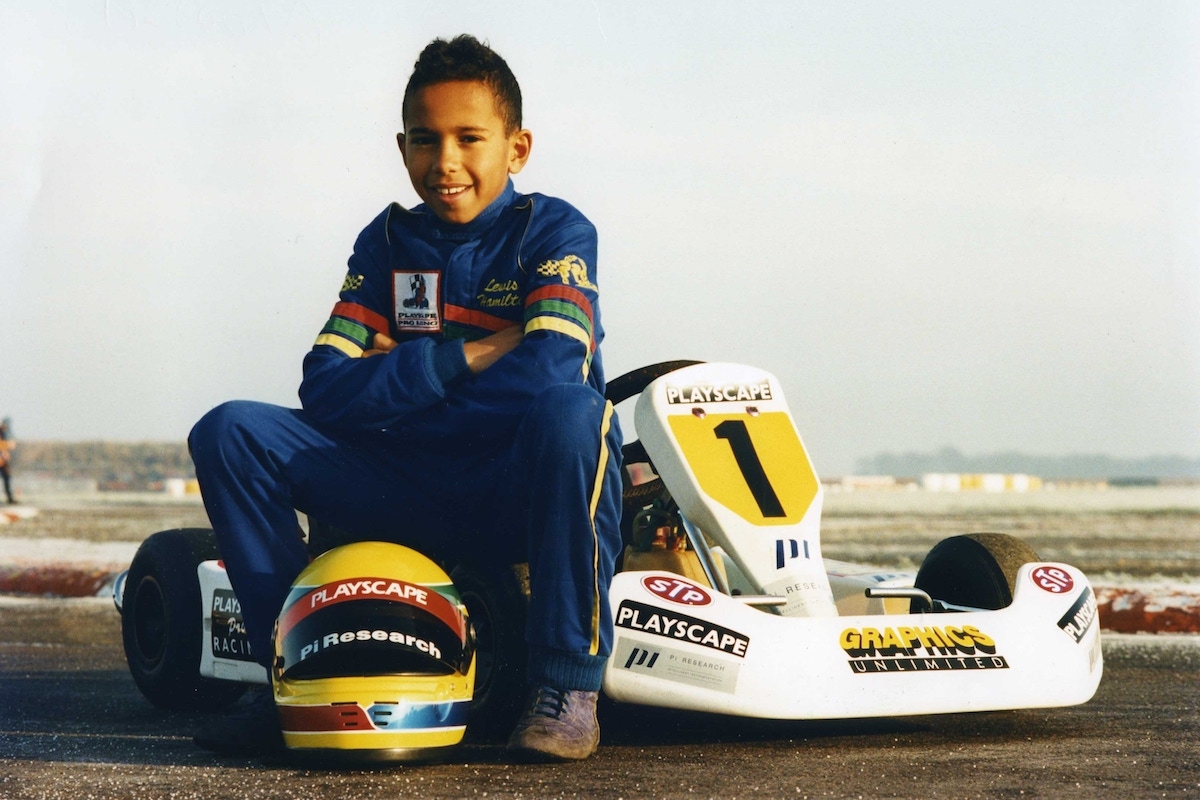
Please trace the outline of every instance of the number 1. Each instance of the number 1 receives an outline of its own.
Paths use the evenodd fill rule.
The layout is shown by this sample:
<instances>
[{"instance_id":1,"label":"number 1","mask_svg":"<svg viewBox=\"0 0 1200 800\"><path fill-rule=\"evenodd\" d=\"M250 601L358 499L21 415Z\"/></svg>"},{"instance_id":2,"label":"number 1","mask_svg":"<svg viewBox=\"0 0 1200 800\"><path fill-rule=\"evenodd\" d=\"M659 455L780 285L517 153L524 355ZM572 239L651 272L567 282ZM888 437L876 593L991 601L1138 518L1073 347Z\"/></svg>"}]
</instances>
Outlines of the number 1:
<instances>
[{"instance_id":1,"label":"number 1","mask_svg":"<svg viewBox=\"0 0 1200 800\"><path fill-rule=\"evenodd\" d=\"M750 436L744 420L725 420L714 428L715 437L728 441L737 464L761 512L764 517L785 517L786 514L766 474Z\"/></svg>"}]
</instances>

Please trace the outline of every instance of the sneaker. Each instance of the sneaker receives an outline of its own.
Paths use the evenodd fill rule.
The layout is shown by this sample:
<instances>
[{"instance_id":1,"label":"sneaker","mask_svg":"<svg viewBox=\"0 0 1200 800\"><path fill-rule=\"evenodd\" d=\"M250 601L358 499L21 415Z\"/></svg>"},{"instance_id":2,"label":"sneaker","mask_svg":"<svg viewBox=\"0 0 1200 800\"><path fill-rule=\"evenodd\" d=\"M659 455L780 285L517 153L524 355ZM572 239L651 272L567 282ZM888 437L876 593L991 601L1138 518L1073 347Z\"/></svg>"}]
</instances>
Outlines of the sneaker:
<instances>
[{"instance_id":1,"label":"sneaker","mask_svg":"<svg viewBox=\"0 0 1200 800\"><path fill-rule=\"evenodd\" d=\"M530 758L540 760L583 760L596 751L599 741L599 727L596 715L598 691L562 690L544 686L533 689L529 701L508 742L508 751Z\"/></svg>"},{"instance_id":2,"label":"sneaker","mask_svg":"<svg viewBox=\"0 0 1200 800\"><path fill-rule=\"evenodd\" d=\"M238 756L249 757L275 754L285 750L280 723L271 687L252 687L242 700L223 715L204 724L194 737L195 745L223 756Z\"/></svg>"}]
</instances>

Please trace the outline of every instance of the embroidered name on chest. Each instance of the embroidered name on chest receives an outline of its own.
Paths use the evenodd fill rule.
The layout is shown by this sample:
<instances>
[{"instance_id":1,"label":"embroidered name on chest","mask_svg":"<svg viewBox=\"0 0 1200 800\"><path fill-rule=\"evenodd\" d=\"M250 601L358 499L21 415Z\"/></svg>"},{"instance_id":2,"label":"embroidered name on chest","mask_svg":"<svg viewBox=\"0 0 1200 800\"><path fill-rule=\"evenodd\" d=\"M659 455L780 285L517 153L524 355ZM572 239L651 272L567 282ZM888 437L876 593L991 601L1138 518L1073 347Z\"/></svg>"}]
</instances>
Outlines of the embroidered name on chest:
<instances>
[{"instance_id":1,"label":"embroidered name on chest","mask_svg":"<svg viewBox=\"0 0 1200 800\"><path fill-rule=\"evenodd\" d=\"M515 280L500 281L490 278L475 298L480 308L494 308L517 307L522 305L519 283Z\"/></svg>"}]
</instances>

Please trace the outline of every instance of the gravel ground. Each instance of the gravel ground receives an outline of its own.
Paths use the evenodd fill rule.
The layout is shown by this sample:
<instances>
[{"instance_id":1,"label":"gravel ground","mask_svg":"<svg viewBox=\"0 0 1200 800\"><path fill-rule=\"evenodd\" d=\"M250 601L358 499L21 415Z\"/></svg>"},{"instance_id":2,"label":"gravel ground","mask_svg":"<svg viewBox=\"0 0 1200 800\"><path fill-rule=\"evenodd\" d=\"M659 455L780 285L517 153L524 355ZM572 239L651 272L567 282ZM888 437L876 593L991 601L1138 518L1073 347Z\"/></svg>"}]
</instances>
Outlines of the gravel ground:
<instances>
[{"instance_id":1,"label":"gravel ground","mask_svg":"<svg viewBox=\"0 0 1200 800\"><path fill-rule=\"evenodd\" d=\"M1044 559L1069 563L1085 571L1095 581L1110 583L1158 581L1191 583L1200 579L1200 487L1053 491L1019 494L943 494L923 492L883 492L827 493L822 523L822 548L827 557L880 564L895 569L917 569L925 553L941 539L962 533L988 531L1007 533L1025 540Z\"/></svg>"},{"instance_id":2,"label":"gravel ground","mask_svg":"<svg viewBox=\"0 0 1200 800\"><path fill-rule=\"evenodd\" d=\"M579 764L524 765L507 760L500 740L470 741L444 764L371 770L319 771L288 761L218 758L193 746L190 735L207 715L158 711L139 696L124 664L117 615L105 599L0 598L0 798L7 800L220 800L295 798L299 800L393 800L397 798L693 798L998 798L1195 797L1200 794L1197 754L1200 750L1200 636L1104 635L1104 678L1094 700L1077 707L910 718L818 721L751 720L608 703L601 709L603 742L598 754Z\"/></svg>"}]
</instances>

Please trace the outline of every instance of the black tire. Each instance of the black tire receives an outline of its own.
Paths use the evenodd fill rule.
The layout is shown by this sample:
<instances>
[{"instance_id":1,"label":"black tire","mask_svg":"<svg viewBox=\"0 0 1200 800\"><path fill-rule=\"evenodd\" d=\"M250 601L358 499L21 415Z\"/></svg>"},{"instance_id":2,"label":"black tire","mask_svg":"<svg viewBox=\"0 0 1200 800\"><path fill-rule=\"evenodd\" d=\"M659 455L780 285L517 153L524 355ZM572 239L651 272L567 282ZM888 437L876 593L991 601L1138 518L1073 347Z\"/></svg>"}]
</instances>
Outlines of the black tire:
<instances>
[{"instance_id":1,"label":"black tire","mask_svg":"<svg viewBox=\"0 0 1200 800\"><path fill-rule=\"evenodd\" d=\"M203 561L219 557L212 531L207 529L175 529L154 533L141 544L131 564L125 586L122 610L122 640L130 672L140 691L155 706L170 710L186 711L221 707L237 699L245 689L244 684L201 678L199 668L202 644L202 607L197 567Z\"/></svg>"},{"instance_id":2,"label":"black tire","mask_svg":"<svg viewBox=\"0 0 1200 800\"><path fill-rule=\"evenodd\" d=\"M476 680L467 733L474 738L490 738L510 731L521 708L526 690L527 645L525 639L525 628L528 611L528 565L485 566L461 561L449 574L466 608L476 639Z\"/></svg>"},{"instance_id":3,"label":"black tire","mask_svg":"<svg viewBox=\"0 0 1200 800\"><path fill-rule=\"evenodd\" d=\"M1023 564L1040 560L1036 552L1019 538L1000 533L974 533L941 540L926 556L915 578L915 587L924 591L934 599L955 605L992 610L1004 608L1011 604L1018 570Z\"/></svg>"}]
</instances>

